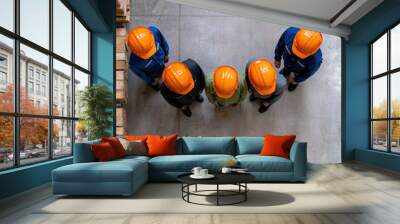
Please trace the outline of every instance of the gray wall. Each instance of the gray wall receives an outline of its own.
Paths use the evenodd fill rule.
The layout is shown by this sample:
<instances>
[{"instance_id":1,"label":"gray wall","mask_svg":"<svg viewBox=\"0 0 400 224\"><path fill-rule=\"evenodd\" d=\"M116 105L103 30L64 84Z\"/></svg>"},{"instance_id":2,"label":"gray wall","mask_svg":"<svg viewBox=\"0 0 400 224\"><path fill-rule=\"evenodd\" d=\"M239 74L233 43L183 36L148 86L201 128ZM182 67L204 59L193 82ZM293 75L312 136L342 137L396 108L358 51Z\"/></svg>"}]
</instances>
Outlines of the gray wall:
<instances>
[{"instance_id":1,"label":"gray wall","mask_svg":"<svg viewBox=\"0 0 400 224\"><path fill-rule=\"evenodd\" d=\"M158 93L146 87L144 83L131 72L129 78L128 134L145 134L149 133L164 134L176 133L180 135L203 136L222 136L226 135L239 136L260 136L266 133L280 134L295 133L298 140L308 142L308 161L316 163L336 163L341 161L341 38L324 34L324 43L322 47L324 62L317 73L294 92L290 93L286 91L283 97L264 114L257 113L258 105L250 103L247 99L241 106L233 108L227 108L216 110L206 99L203 104L192 106L193 117L187 118L175 108L168 105ZM129 26L130 29L137 25L156 25L163 33L171 46L170 61L183 60L190 57L198 62L207 74L211 73L216 67L222 64L229 64L244 72L246 61L251 57L265 57L273 61L273 50L281 34L287 27L249 19L224 15L161 0L132 0L132 22Z\"/></svg>"}]
</instances>

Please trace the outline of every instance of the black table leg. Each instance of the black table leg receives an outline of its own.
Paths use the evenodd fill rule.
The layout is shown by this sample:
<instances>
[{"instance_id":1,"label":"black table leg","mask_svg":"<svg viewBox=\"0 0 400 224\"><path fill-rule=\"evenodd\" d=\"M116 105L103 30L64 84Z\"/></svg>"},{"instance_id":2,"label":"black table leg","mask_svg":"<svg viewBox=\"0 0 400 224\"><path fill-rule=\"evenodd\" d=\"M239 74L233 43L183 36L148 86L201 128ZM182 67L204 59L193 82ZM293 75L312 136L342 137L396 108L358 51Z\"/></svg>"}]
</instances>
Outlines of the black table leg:
<instances>
[{"instance_id":1,"label":"black table leg","mask_svg":"<svg viewBox=\"0 0 400 224\"><path fill-rule=\"evenodd\" d=\"M197 184L195 184L195 192L197 192L198 191Z\"/></svg>"},{"instance_id":2,"label":"black table leg","mask_svg":"<svg viewBox=\"0 0 400 224\"><path fill-rule=\"evenodd\" d=\"M217 206L219 206L219 184L217 184Z\"/></svg>"},{"instance_id":3,"label":"black table leg","mask_svg":"<svg viewBox=\"0 0 400 224\"><path fill-rule=\"evenodd\" d=\"M245 195L245 200L243 201L247 201L247 191L248 193L247 185L247 181L245 184L245 193L244 197Z\"/></svg>"}]
</instances>

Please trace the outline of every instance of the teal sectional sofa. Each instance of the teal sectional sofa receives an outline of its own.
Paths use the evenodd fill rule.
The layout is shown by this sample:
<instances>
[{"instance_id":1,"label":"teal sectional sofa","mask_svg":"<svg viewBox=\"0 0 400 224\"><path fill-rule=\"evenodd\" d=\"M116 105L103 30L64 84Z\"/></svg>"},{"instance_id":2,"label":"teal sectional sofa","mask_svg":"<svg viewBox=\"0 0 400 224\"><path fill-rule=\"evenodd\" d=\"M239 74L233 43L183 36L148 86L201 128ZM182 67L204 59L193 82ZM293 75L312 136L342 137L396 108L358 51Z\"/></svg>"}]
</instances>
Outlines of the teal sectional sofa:
<instances>
[{"instance_id":1,"label":"teal sectional sofa","mask_svg":"<svg viewBox=\"0 0 400 224\"><path fill-rule=\"evenodd\" d=\"M307 155L307 143L295 142L292 146L289 159L272 156L258 156L263 145L264 137L182 137L177 140L176 149L178 155L153 157L139 156L129 156L121 159L105 162L96 162L89 145L99 142L95 141L75 144L74 163L66 166L60 167L52 171L53 194L82 195L132 195L143 185L149 181L154 182L175 181L178 175L189 172L194 167L199 166L208 169L212 172L217 172L230 160L236 160L241 167L246 169L256 177L256 181L263 182L302 182L306 181Z\"/></svg>"}]
</instances>

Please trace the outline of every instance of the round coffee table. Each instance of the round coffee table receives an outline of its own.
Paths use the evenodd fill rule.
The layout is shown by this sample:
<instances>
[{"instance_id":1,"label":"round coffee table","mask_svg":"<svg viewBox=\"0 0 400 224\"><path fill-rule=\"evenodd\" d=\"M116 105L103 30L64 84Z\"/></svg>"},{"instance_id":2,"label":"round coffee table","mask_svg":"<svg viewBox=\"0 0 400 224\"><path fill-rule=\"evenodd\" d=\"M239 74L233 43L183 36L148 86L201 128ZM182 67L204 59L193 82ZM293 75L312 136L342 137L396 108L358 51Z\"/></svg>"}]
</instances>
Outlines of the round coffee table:
<instances>
[{"instance_id":1,"label":"round coffee table","mask_svg":"<svg viewBox=\"0 0 400 224\"><path fill-rule=\"evenodd\" d=\"M236 173L223 174L221 173L213 174L215 177L211 179L194 179L190 177L191 173L188 174L183 174L178 176L176 179L182 183L182 199L189 203L201 205L215 205L219 206L228 205L232 205L244 202L247 200L247 193L249 190L246 184L255 180L254 176L250 174ZM216 204L207 204L197 203L190 200L190 196L216 197ZM221 203L221 197L231 197L234 196L241 196L239 200L229 203ZM217 189L213 190L198 190L197 185L215 185ZM238 190L228 190L220 189L220 185L234 185L238 186ZM195 190L190 192L190 186L195 186ZM210 192L215 192L215 194L205 194Z\"/></svg>"}]
</instances>

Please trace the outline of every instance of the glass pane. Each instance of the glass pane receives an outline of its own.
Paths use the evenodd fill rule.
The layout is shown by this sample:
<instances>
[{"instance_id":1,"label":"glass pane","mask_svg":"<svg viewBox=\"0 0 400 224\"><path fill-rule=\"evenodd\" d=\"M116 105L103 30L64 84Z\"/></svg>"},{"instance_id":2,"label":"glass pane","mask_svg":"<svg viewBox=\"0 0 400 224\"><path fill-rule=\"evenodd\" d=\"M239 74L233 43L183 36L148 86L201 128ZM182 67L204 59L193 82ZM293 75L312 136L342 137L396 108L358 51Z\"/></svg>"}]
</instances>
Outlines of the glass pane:
<instances>
[{"instance_id":1,"label":"glass pane","mask_svg":"<svg viewBox=\"0 0 400 224\"><path fill-rule=\"evenodd\" d=\"M86 69L89 69L89 33L86 29L76 17L75 20L75 63Z\"/></svg>"},{"instance_id":2,"label":"glass pane","mask_svg":"<svg viewBox=\"0 0 400 224\"><path fill-rule=\"evenodd\" d=\"M20 78L21 85L20 94L20 107L21 113L29 114L33 114L48 115L48 106L49 102L48 91L48 63L49 59L48 56L21 44L21 49Z\"/></svg>"},{"instance_id":3,"label":"glass pane","mask_svg":"<svg viewBox=\"0 0 400 224\"><path fill-rule=\"evenodd\" d=\"M53 156L55 157L59 157L69 155L73 154L72 153L72 121L70 120L53 120Z\"/></svg>"},{"instance_id":4,"label":"glass pane","mask_svg":"<svg viewBox=\"0 0 400 224\"><path fill-rule=\"evenodd\" d=\"M400 120L395 120L391 121L391 142L392 140L391 151L393 152L400 153Z\"/></svg>"},{"instance_id":5,"label":"glass pane","mask_svg":"<svg viewBox=\"0 0 400 224\"><path fill-rule=\"evenodd\" d=\"M374 76L378 74L380 74L387 71L387 34L385 34L375 42L372 46L373 50L372 54L373 65L372 63L373 70L373 74Z\"/></svg>"},{"instance_id":6,"label":"glass pane","mask_svg":"<svg viewBox=\"0 0 400 224\"><path fill-rule=\"evenodd\" d=\"M48 48L49 42L49 0L34 0L36 1L28 0L20 0L20 32L22 36L31 41L43 47Z\"/></svg>"},{"instance_id":7,"label":"glass pane","mask_svg":"<svg viewBox=\"0 0 400 224\"><path fill-rule=\"evenodd\" d=\"M48 119L40 118L21 117L20 120L20 163L23 164L33 163L38 161L45 160L49 158L48 147Z\"/></svg>"},{"instance_id":8,"label":"glass pane","mask_svg":"<svg viewBox=\"0 0 400 224\"><path fill-rule=\"evenodd\" d=\"M9 116L0 116L0 166L0 170L3 169L7 168L12 167L14 162L13 147L13 118Z\"/></svg>"},{"instance_id":9,"label":"glass pane","mask_svg":"<svg viewBox=\"0 0 400 224\"><path fill-rule=\"evenodd\" d=\"M86 122L84 120L80 120L75 122L75 143L79 142L83 142L88 141L88 131Z\"/></svg>"},{"instance_id":10,"label":"glass pane","mask_svg":"<svg viewBox=\"0 0 400 224\"><path fill-rule=\"evenodd\" d=\"M372 98L373 104L373 113L372 117L375 118L386 118L387 116L387 77L385 76L380 78L372 80L373 88L372 90L373 94L373 100Z\"/></svg>"},{"instance_id":11,"label":"glass pane","mask_svg":"<svg viewBox=\"0 0 400 224\"><path fill-rule=\"evenodd\" d=\"M72 83L71 66L65 64L55 59L53 61L53 93L52 91L53 97L53 114L57 116L68 117L72 117Z\"/></svg>"},{"instance_id":12,"label":"glass pane","mask_svg":"<svg viewBox=\"0 0 400 224\"><path fill-rule=\"evenodd\" d=\"M391 30L391 69L394 69L400 67L400 24Z\"/></svg>"},{"instance_id":13,"label":"glass pane","mask_svg":"<svg viewBox=\"0 0 400 224\"><path fill-rule=\"evenodd\" d=\"M80 71L80 70L75 69L75 117L79 117L81 113L80 100L80 96L81 92L85 89L85 87L89 86L89 75Z\"/></svg>"},{"instance_id":14,"label":"glass pane","mask_svg":"<svg viewBox=\"0 0 400 224\"><path fill-rule=\"evenodd\" d=\"M14 24L13 22L14 12L14 0L1 0L0 11L0 26L9 30L11 31L15 30L13 28Z\"/></svg>"},{"instance_id":15,"label":"glass pane","mask_svg":"<svg viewBox=\"0 0 400 224\"><path fill-rule=\"evenodd\" d=\"M373 121L372 124L372 133L373 149L385 151L387 151L387 121Z\"/></svg>"},{"instance_id":16,"label":"glass pane","mask_svg":"<svg viewBox=\"0 0 400 224\"><path fill-rule=\"evenodd\" d=\"M70 60L71 60L71 50L72 42L71 44L72 34L72 24L71 20L72 16L72 12L59 0L53 0L53 51L58 54Z\"/></svg>"},{"instance_id":17,"label":"glass pane","mask_svg":"<svg viewBox=\"0 0 400 224\"><path fill-rule=\"evenodd\" d=\"M391 75L391 116L394 117L400 118L400 87L399 89L400 83L400 72L396 73Z\"/></svg>"},{"instance_id":18,"label":"glass pane","mask_svg":"<svg viewBox=\"0 0 400 224\"><path fill-rule=\"evenodd\" d=\"M13 64L14 59L13 54L13 40L2 35L0 35L0 112L13 112L14 102L14 81Z\"/></svg>"}]
</instances>

